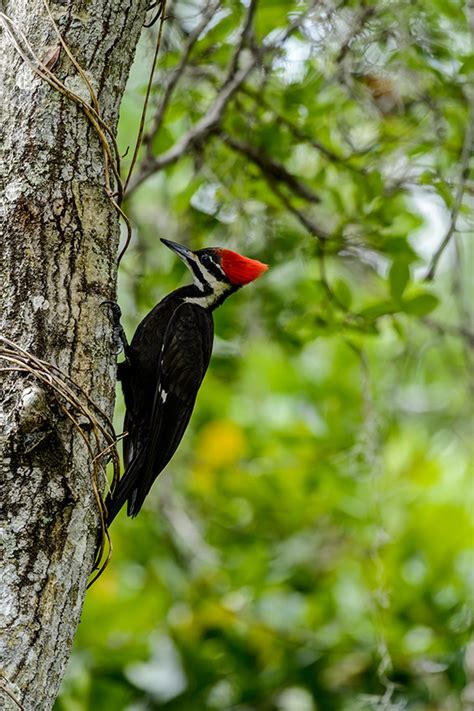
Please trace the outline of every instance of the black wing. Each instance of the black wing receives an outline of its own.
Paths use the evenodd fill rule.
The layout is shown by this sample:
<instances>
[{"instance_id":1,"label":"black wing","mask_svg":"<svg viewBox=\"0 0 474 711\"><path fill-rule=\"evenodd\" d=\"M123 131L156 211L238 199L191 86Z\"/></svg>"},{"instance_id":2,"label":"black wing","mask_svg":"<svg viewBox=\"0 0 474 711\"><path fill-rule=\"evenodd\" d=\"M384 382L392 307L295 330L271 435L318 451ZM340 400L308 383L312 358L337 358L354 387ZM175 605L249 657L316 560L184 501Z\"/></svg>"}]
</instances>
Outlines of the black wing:
<instances>
[{"instance_id":1,"label":"black wing","mask_svg":"<svg viewBox=\"0 0 474 711\"><path fill-rule=\"evenodd\" d=\"M158 375L150 422L140 446L133 447L134 453L112 501L112 510L109 510L109 523L128 498L128 516L135 516L139 511L155 479L173 456L183 436L190 419L198 391L208 366L212 350L213 332L212 316L200 306L183 303L174 312L167 327L158 364Z\"/></svg>"}]
</instances>

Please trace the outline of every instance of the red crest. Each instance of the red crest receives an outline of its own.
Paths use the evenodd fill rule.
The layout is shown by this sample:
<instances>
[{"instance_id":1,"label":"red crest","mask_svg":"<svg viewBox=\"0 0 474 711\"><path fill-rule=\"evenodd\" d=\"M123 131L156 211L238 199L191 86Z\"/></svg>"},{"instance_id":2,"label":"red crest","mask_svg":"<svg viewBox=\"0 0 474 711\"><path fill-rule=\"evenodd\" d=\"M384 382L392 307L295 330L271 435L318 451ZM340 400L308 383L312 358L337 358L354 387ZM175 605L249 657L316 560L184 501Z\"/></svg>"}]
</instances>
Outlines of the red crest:
<instances>
[{"instance_id":1,"label":"red crest","mask_svg":"<svg viewBox=\"0 0 474 711\"><path fill-rule=\"evenodd\" d=\"M245 257L233 251L226 249L221 249L221 265L232 285L237 286L242 286L251 282L257 278L268 269L268 265L256 260Z\"/></svg>"}]
</instances>

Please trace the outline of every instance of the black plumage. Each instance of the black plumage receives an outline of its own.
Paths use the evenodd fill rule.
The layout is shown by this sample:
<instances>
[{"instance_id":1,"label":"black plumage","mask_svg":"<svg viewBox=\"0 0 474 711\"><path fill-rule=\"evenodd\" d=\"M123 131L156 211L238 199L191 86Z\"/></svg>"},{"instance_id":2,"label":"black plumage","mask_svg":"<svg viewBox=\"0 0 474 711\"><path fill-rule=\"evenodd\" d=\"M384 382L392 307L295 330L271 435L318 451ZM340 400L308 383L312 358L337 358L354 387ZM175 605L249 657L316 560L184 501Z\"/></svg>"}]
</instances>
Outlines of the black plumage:
<instances>
[{"instance_id":1,"label":"black plumage","mask_svg":"<svg viewBox=\"0 0 474 711\"><path fill-rule=\"evenodd\" d=\"M213 319L210 311L192 303L186 303L183 299L194 294L194 286L189 286L172 293L156 306L139 325L127 352L127 361L120 364L118 376L121 381L126 405L124 429L128 434L124 441L124 458L125 472L113 497L109 496L106 503L109 524L128 499L127 514L132 517L138 513L148 492L156 477L172 458L184 434L194 407L196 397L210 360L213 341Z\"/></svg>"},{"instance_id":2,"label":"black plumage","mask_svg":"<svg viewBox=\"0 0 474 711\"><path fill-rule=\"evenodd\" d=\"M126 360L118 365L118 378L121 382L126 406L124 430L127 434L123 446L125 471L116 488L106 499L107 517L109 525L126 502L128 516L135 516L139 511L154 481L173 456L184 434L193 410L197 394L209 364L212 350L214 329L212 311L241 286L256 278L267 266L229 251L216 248L193 252L186 247L162 240L170 248L178 254L193 272L194 284L178 289L167 296L141 321L129 346L119 322L120 309L114 304L115 332L121 334Z\"/></svg>"}]
</instances>

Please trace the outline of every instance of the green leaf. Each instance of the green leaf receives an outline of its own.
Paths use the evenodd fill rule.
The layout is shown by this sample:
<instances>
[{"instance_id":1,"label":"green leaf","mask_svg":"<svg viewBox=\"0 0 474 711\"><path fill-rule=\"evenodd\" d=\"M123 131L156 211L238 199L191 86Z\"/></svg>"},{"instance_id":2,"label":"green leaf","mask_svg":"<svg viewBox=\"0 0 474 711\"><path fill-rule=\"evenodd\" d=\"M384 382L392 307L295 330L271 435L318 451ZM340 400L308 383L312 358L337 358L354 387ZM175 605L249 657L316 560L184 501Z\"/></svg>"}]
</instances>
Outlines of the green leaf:
<instances>
[{"instance_id":1,"label":"green leaf","mask_svg":"<svg viewBox=\"0 0 474 711\"><path fill-rule=\"evenodd\" d=\"M392 265L389 274L389 281L390 293L393 299L398 302L400 301L408 283L410 275L409 267L406 261L402 260L395 260Z\"/></svg>"},{"instance_id":2,"label":"green leaf","mask_svg":"<svg viewBox=\"0 0 474 711\"><path fill-rule=\"evenodd\" d=\"M463 62L461 67L459 71L460 74L472 75L474 72L474 55L469 55Z\"/></svg>"},{"instance_id":3,"label":"green leaf","mask_svg":"<svg viewBox=\"0 0 474 711\"><path fill-rule=\"evenodd\" d=\"M352 302L352 294L350 289L347 283L341 279L339 279L334 283L333 290L339 302L347 309L349 309Z\"/></svg>"},{"instance_id":4,"label":"green leaf","mask_svg":"<svg viewBox=\"0 0 474 711\"><path fill-rule=\"evenodd\" d=\"M396 303L383 301L371 305L365 308L359 312L359 315L368 319L376 319L382 316L389 314L395 313L397 311L397 307Z\"/></svg>"},{"instance_id":5,"label":"green leaf","mask_svg":"<svg viewBox=\"0 0 474 711\"><path fill-rule=\"evenodd\" d=\"M408 241L401 237L391 237L384 240L382 248L384 252L399 256L403 255L406 260L412 261L417 258L417 255Z\"/></svg>"},{"instance_id":6,"label":"green leaf","mask_svg":"<svg viewBox=\"0 0 474 711\"><path fill-rule=\"evenodd\" d=\"M280 27L284 27L287 23L288 14L295 9L295 3L287 0L261 0L258 4L254 25L257 37L260 38L266 36L273 30Z\"/></svg>"},{"instance_id":7,"label":"green leaf","mask_svg":"<svg viewBox=\"0 0 474 711\"><path fill-rule=\"evenodd\" d=\"M427 292L426 293L422 293L403 301L403 311L412 315L423 316L433 311L438 305L439 301L437 297Z\"/></svg>"}]
</instances>

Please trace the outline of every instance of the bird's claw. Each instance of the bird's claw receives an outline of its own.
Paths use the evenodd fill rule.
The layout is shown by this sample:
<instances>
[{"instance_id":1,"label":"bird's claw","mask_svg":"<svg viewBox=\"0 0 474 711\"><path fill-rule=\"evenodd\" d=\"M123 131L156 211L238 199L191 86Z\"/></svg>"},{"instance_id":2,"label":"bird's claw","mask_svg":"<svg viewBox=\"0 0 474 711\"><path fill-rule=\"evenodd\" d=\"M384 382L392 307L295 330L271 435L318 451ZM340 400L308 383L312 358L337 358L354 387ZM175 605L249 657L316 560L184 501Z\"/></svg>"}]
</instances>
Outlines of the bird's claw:
<instances>
[{"instance_id":1,"label":"bird's claw","mask_svg":"<svg viewBox=\"0 0 474 711\"><path fill-rule=\"evenodd\" d=\"M107 306L111 309L113 320L113 339L115 347L114 355L119 355L122 351L126 351L128 347L128 344L124 329L120 321L122 314L120 306L115 302L111 300L105 300L99 305L102 307Z\"/></svg>"},{"instance_id":2,"label":"bird's claw","mask_svg":"<svg viewBox=\"0 0 474 711\"><path fill-rule=\"evenodd\" d=\"M106 300L100 303L100 307L107 306L111 309L114 319L114 324L120 323L120 319L122 315L121 309L118 303L112 300Z\"/></svg>"}]
</instances>

